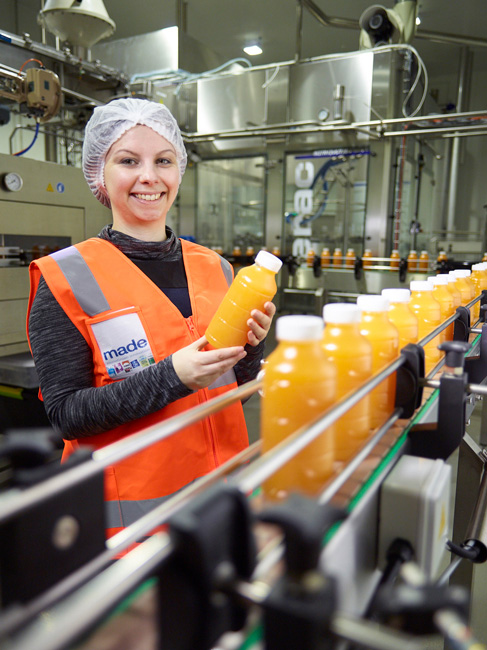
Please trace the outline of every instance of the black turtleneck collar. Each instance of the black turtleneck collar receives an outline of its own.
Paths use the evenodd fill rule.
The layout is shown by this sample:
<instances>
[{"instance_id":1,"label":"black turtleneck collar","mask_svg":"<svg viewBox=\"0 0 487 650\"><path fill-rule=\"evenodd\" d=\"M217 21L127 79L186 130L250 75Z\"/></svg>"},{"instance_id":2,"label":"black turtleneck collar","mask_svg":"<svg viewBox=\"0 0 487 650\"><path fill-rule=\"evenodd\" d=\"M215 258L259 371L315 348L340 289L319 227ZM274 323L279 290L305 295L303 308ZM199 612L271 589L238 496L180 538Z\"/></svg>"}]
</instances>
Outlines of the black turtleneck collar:
<instances>
[{"instance_id":1,"label":"black turtleneck collar","mask_svg":"<svg viewBox=\"0 0 487 650\"><path fill-rule=\"evenodd\" d=\"M181 245L180 241L172 230L166 226L166 231L167 239L161 242L151 242L139 240L119 231L113 229L111 224L104 227L97 236L110 242L129 258L142 260L153 259L151 260L162 259L168 261L177 259L181 254Z\"/></svg>"}]
</instances>

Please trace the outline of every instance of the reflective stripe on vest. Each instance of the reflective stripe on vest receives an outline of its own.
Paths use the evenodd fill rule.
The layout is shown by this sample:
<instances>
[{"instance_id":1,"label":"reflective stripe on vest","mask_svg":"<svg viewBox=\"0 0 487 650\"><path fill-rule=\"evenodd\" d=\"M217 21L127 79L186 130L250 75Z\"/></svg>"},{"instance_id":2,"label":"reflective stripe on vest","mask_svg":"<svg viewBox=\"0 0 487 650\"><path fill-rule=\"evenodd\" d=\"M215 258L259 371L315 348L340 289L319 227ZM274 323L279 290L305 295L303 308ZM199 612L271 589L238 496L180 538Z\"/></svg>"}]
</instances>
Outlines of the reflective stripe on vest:
<instances>
[{"instance_id":1,"label":"reflective stripe on vest","mask_svg":"<svg viewBox=\"0 0 487 650\"><path fill-rule=\"evenodd\" d=\"M110 310L110 306L91 270L83 258L80 252L73 246L56 252L51 255L56 261L64 275L77 301L82 309L90 316L95 316L105 311Z\"/></svg>"},{"instance_id":2,"label":"reflective stripe on vest","mask_svg":"<svg viewBox=\"0 0 487 650\"><path fill-rule=\"evenodd\" d=\"M229 287L232 283L233 279L233 272L231 264L224 258L222 256L220 261L222 270L228 285Z\"/></svg>"}]
</instances>

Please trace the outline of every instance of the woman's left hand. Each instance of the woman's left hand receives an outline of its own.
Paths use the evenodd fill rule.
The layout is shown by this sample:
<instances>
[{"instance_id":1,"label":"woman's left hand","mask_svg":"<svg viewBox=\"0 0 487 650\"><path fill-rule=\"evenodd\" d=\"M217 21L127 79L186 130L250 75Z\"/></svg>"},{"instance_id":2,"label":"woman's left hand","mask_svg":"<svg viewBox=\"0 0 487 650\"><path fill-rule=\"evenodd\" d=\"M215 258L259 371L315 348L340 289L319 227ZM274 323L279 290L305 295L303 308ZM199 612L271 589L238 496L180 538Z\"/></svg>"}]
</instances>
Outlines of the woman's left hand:
<instances>
[{"instance_id":1,"label":"woman's left hand","mask_svg":"<svg viewBox=\"0 0 487 650\"><path fill-rule=\"evenodd\" d=\"M265 313L259 310L253 310L251 313L251 317L247 322L250 330L248 333L248 343L252 346L257 346L267 336L274 316L276 312L276 306L271 302L266 302L264 306Z\"/></svg>"}]
</instances>

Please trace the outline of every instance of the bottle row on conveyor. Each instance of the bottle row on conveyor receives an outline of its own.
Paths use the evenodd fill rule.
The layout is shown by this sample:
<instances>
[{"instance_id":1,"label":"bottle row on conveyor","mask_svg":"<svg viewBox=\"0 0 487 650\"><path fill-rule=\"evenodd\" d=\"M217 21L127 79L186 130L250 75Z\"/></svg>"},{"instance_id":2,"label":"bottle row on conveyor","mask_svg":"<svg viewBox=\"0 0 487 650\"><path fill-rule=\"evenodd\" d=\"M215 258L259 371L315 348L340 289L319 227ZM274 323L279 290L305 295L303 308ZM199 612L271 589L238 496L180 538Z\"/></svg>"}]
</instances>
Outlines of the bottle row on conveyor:
<instances>
[{"instance_id":1,"label":"bottle row on conveyor","mask_svg":"<svg viewBox=\"0 0 487 650\"><path fill-rule=\"evenodd\" d=\"M265 401L265 375L205 405L93 453L81 452L60 468L47 463L48 436L32 450L25 438L8 438L1 455L17 458L10 488L0 495L0 644L8 650L60 650L81 642L81 647L96 648L96 637L111 630L116 648L140 647L142 634L155 637L154 646L170 650L242 647L312 650L337 644L343 639L365 648L422 648L430 635L443 636L460 648L474 648L475 639L468 628L469 590L447 583L458 566L487 560L485 455L475 450L479 478L475 491L458 508L470 514L456 541L447 539L449 473L444 461L468 436L464 430L472 395L486 395L487 357L487 293L483 292L418 341L404 346L399 355L346 396L262 454L259 441L208 476L197 481L108 541L104 541L103 472L106 467L263 388ZM265 489L285 467L393 375L397 380L392 410L346 460L334 462L334 470L312 496L304 496L301 490L286 485L287 497L278 504ZM445 357L424 376L424 347L453 324L453 340L441 343ZM140 634L126 633L135 624L130 596L139 592L144 612L138 612ZM446 542L455 559L439 577L437 572ZM97 625L122 603L129 609L97 632ZM485 304L478 327L470 327L471 311ZM414 485L426 487L426 495L409 495Z\"/></svg>"}]
</instances>

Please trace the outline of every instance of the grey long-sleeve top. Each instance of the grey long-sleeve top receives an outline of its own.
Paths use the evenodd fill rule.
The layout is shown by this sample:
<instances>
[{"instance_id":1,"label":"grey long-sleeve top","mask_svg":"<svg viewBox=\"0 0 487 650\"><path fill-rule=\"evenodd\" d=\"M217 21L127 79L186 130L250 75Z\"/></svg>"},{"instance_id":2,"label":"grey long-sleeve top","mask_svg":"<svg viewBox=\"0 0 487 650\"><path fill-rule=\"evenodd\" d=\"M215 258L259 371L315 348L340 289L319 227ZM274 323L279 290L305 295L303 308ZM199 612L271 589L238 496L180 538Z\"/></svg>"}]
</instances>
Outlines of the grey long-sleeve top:
<instances>
[{"instance_id":1,"label":"grey long-sleeve top","mask_svg":"<svg viewBox=\"0 0 487 650\"><path fill-rule=\"evenodd\" d=\"M93 387L93 366L91 349L54 297L45 281L41 278L29 318L29 337L47 414L55 430L66 439L75 439L101 433L159 410L168 404L194 392L181 382L173 367L171 356L126 379L100 387ZM112 242L154 281L178 307L186 318L190 313L190 306L180 242L171 230L167 229L168 238L163 242L143 242L113 230L107 225L98 236ZM264 342L255 347L246 345L247 356L235 366L238 385L255 378L259 370L264 348Z\"/></svg>"}]
</instances>

